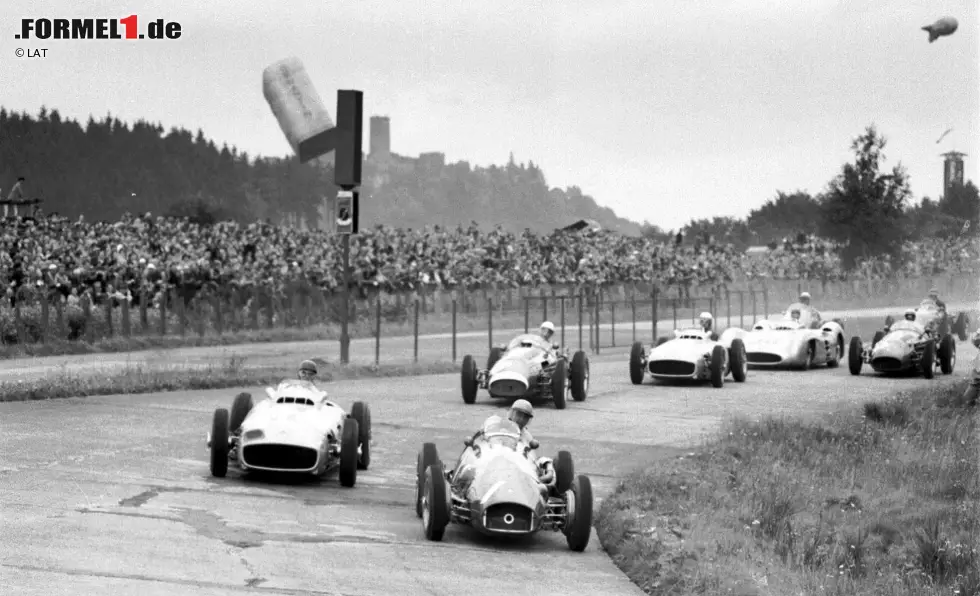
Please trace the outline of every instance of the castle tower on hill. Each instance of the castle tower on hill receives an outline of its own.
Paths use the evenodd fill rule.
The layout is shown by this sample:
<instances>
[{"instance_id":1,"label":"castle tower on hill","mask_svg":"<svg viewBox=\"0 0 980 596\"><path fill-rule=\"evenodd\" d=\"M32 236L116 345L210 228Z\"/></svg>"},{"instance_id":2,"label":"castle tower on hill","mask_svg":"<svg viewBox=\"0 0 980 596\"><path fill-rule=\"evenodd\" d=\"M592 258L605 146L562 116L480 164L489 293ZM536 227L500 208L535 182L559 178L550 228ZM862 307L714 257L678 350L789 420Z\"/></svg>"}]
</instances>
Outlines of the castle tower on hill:
<instances>
[{"instance_id":1,"label":"castle tower on hill","mask_svg":"<svg viewBox=\"0 0 980 596\"><path fill-rule=\"evenodd\" d=\"M390 119L386 116L372 116L370 119L370 144L369 155L373 157L387 157L391 151L390 126Z\"/></svg>"},{"instance_id":2,"label":"castle tower on hill","mask_svg":"<svg viewBox=\"0 0 980 596\"><path fill-rule=\"evenodd\" d=\"M941 155L944 157L944 179L943 194L947 193L954 183L963 184L964 180L964 162L963 158L967 154L955 151L951 151Z\"/></svg>"}]
</instances>

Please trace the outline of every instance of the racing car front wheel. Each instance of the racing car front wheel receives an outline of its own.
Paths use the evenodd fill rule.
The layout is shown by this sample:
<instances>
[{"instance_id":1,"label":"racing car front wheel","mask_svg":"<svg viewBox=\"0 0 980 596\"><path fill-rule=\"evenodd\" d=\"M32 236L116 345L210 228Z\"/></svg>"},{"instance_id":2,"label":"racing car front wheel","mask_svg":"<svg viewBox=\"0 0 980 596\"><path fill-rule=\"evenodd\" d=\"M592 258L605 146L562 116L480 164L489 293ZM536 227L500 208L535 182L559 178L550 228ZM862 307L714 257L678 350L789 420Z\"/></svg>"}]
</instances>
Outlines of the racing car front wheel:
<instances>
[{"instance_id":1,"label":"racing car front wheel","mask_svg":"<svg viewBox=\"0 0 980 596\"><path fill-rule=\"evenodd\" d=\"M342 431L339 476L341 486L349 488L354 486L356 482L359 456L358 452L359 432L359 426L357 421L353 418L346 418L344 422Z\"/></svg>"},{"instance_id":2,"label":"racing car front wheel","mask_svg":"<svg viewBox=\"0 0 980 596\"><path fill-rule=\"evenodd\" d=\"M441 541L444 535L445 529L449 522L449 507L448 490L442 465L437 463L428 467L425 471L423 484L424 488L422 503L422 520L423 528L426 538L431 541Z\"/></svg>"},{"instance_id":3,"label":"racing car front wheel","mask_svg":"<svg viewBox=\"0 0 980 596\"><path fill-rule=\"evenodd\" d=\"M211 472L214 477L225 477L228 469L228 455L229 447L228 443L229 429L229 411L223 408L219 408L214 411L211 435L210 456L210 468Z\"/></svg>"},{"instance_id":4,"label":"racing car front wheel","mask_svg":"<svg viewBox=\"0 0 980 596\"><path fill-rule=\"evenodd\" d=\"M432 465L440 463L437 447L434 443L424 443L422 448L417 457L416 501L416 513L420 519L423 515L422 505L425 487L424 484L425 471Z\"/></svg>"},{"instance_id":5,"label":"racing car front wheel","mask_svg":"<svg viewBox=\"0 0 980 596\"><path fill-rule=\"evenodd\" d=\"M942 338L938 353L941 371L945 375L951 374L954 370L956 359L956 343L952 335L947 335Z\"/></svg>"},{"instance_id":6,"label":"racing car front wheel","mask_svg":"<svg viewBox=\"0 0 980 596\"><path fill-rule=\"evenodd\" d=\"M589 361L584 351L579 350L575 353L571 362L571 392L572 396L575 401L584 401L587 397L589 386L590 373L589 366Z\"/></svg>"},{"instance_id":7,"label":"racing car front wheel","mask_svg":"<svg viewBox=\"0 0 980 596\"><path fill-rule=\"evenodd\" d=\"M572 551L581 552L585 550L589 542L591 535L593 512L593 497L590 479L586 476L580 475L574 479L566 497L566 509L568 518L564 528L567 544Z\"/></svg>"},{"instance_id":8,"label":"racing car front wheel","mask_svg":"<svg viewBox=\"0 0 980 596\"><path fill-rule=\"evenodd\" d=\"M729 367L733 378L737 383L745 382L748 370L747 357L746 349L742 340L736 337L732 342L729 352Z\"/></svg>"},{"instance_id":9,"label":"racing car front wheel","mask_svg":"<svg viewBox=\"0 0 980 596\"><path fill-rule=\"evenodd\" d=\"M926 344L921 361L922 371L924 378L929 379L934 378L935 374L936 348L936 341L928 341Z\"/></svg>"},{"instance_id":10,"label":"racing car front wheel","mask_svg":"<svg viewBox=\"0 0 980 596\"><path fill-rule=\"evenodd\" d=\"M850 375L860 375L863 364L863 347L861 339L857 336L855 336L851 339L848 351L848 363Z\"/></svg>"},{"instance_id":11,"label":"racing car front wheel","mask_svg":"<svg viewBox=\"0 0 980 596\"><path fill-rule=\"evenodd\" d=\"M642 342L634 342L631 349L629 367L630 381L635 385L641 385L644 379L644 350Z\"/></svg>"},{"instance_id":12,"label":"racing car front wheel","mask_svg":"<svg viewBox=\"0 0 980 596\"><path fill-rule=\"evenodd\" d=\"M556 409L565 409L569 382L566 360L560 358L557 362L551 378L551 389L552 395Z\"/></svg>"},{"instance_id":13,"label":"racing car front wheel","mask_svg":"<svg viewBox=\"0 0 980 596\"><path fill-rule=\"evenodd\" d=\"M358 422L358 438L360 453L358 464L358 470L367 470L370 465L371 417L370 409L366 403L359 401L353 403L350 416Z\"/></svg>"},{"instance_id":14,"label":"racing car front wheel","mask_svg":"<svg viewBox=\"0 0 980 596\"><path fill-rule=\"evenodd\" d=\"M724 384L724 378L727 371L725 362L726 352L724 347L716 344L713 348L710 365L710 377L713 388L721 388Z\"/></svg>"},{"instance_id":15,"label":"racing car front wheel","mask_svg":"<svg viewBox=\"0 0 980 596\"><path fill-rule=\"evenodd\" d=\"M557 494L563 494L570 488L574 478L574 464L570 452L563 450L559 450L557 458L554 463L555 467L555 483Z\"/></svg>"},{"instance_id":16,"label":"racing car front wheel","mask_svg":"<svg viewBox=\"0 0 980 596\"><path fill-rule=\"evenodd\" d=\"M465 404L471 404L475 403L478 389L477 368L475 361L471 355L465 355L462 363L461 376L461 383L462 397Z\"/></svg>"}]
</instances>

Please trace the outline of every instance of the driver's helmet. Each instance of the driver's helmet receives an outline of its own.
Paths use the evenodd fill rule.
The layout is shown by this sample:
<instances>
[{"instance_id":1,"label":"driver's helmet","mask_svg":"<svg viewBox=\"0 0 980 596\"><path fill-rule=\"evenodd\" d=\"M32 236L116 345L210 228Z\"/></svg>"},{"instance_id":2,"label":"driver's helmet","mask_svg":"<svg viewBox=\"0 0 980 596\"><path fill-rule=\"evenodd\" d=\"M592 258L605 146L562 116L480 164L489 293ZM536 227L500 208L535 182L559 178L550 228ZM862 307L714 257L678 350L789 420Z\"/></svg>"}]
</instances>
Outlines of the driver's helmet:
<instances>
[{"instance_id":1,"label":"driver's helmet","mask_svg":"<svg viewBox=\"0 0 980 596\"><path fill-rule=\"evenodd\" d=\"M522 429L528 424L533 416L533 410L532 406L527 400L519 399L512 404L508 415L508 419L514 422Z\"/></svg>"},{"instance_id":2,"label":"driver's helmet","mask_svg":"<svg viewBox=\"0 0 980 596\"><path fill-rule=\"evenodd\" d=\"M318 373L317 364L310 360L304 360L301 364L299 369L298 378L305 381L313 381Z\"/></svg>"},{"instance_id":3,"label":"driver's helmet","mask_svg":"<svg viewBox=\"0 0 980 596\"><path fill-rule=\"evenodd\" d=\"M713 322L713 317L710 312L704 312L700 313L699 317L700 321L700 325L703 330L707 332L711 330Z\"/></svg>"},{"instance_id":4,"label":"driver's helmet","mask_svg":"<svg viewBox=\"0 0 980 596\"><path fill-rule=\"evenodd\" d=\"M904 316L905 320L914 322L916 318L916 312L915 310L910 308L905 311Z\"/></svg>"},{"instance_id":5,"label":"driver's helmet","mask_svg":"<svg viewBox=\"0 0 980 596\"><path fill-rule=\"evenodd\" d=\"M803 292L798 296L798 301L802 303L807 306L810 306L811 295L807 292Z\"/></svg>"},{"instance_id":6,"label":"driver's helmet","mask_svg":"<svg viewBox=\"0 0 980 596\"><path fill-rule=\"evenodd\" d=\"M798 309L792 309L790 312L790 316L793 321L799 321L801 316L801 311Z\"/></svg>"},{"instance_id":7,"label":"driver's helmet","mask_svg":"<svg viewBox=\"0 0 980 596\"><path fill-rule=\"evenodd\" d=\"M938 299L939 295L939 290L934 287L929 289L928 294L928 298L934 300Z\"/></svg>"},{"instance_id":8,"label":"driver's helmet","mask_svg":"<svg viewBox=\"0 0 980 596\"><path fill-rule=\"evenodd\" d=\"M546 340L550 341L552 337L555 333L555 326L550 321L546 321L540 325L539 331L540 335Z\"/></svg>"}]
</instances>

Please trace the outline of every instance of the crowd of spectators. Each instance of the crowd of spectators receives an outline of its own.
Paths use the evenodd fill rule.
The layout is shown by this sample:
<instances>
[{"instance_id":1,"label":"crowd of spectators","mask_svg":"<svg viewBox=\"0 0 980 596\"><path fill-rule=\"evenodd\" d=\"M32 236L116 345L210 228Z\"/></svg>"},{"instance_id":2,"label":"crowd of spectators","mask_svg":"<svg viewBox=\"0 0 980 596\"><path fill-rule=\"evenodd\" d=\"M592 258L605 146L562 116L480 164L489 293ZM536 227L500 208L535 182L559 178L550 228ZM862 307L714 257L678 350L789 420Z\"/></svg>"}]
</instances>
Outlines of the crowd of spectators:
<instances>
[{"instance_id":1,"label":"crowd of spectators","mask_svg":"<svg viewBox=\"0 0 980 596\"><path fill-rule=\"evenodd\" d=\"M167 287L196 291L203 287L223 289L266 287L282 292L297 284L333 294L342 284L340 244L335 235L261 223L242 225L227 221L206 228L182 219L127 215L115 222L70 221L55 214L0 219L0 278L9 301L26 290L73 304L85 293L97 301L135 301L143 290L156 297ZM366 290L376 288L390 293L436 287L448 289L470 289L483 286L509 287L551 284L593 285L643 281L665 287L715 287L744 278L844 280L837 245L811 236L798 236L754 255L709 241L656 241L601 231L567 232L550 235L514 234L498 229L480 230L475 223L467 227L413 231L386 227L363 230L351 240L351 261L356 287ZM975 270L977 259L976 242L964 238L946 241L933 239L907 247L910 258L897 269L886 258L868 260L848 275L863 278L924 275Z\"/></svg>"}]
</instances>

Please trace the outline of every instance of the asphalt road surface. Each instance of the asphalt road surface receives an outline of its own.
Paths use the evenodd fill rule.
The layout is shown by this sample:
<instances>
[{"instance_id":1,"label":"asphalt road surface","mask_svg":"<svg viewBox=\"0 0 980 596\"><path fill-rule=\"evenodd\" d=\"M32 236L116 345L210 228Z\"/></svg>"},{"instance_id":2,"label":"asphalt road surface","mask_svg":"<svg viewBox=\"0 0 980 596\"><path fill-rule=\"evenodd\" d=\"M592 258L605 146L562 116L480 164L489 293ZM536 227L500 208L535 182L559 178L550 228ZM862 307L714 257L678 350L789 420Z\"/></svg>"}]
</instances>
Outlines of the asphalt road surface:
<instances>
[{"instance_id":1,"label":"asphalt road surface","mask_svg":"<svg viewBox=\"0 0 980 596\"><path fill-rule=\"evenodd\" d=\"M330 396L348 409L355 399L371 404L374 436L371 470L359 473L357 487L343 489L334 474L321 481L285 483L244 477L232 471L224 480L210 477L205 439L215 407L230 407L234 390L101 397L0 404L0 531L0 592L25 596L126 594L155 595L310 594L336 596L502 594L545 596L642 595L612 564L594 535L585 553L569 552L561 534L548 532L516 543L481 538L467 528L451 526L442 543L426 542L412 503L416 453L424 441L436 441L444 461L453 462L462 448L462 438L475 430L487 415L504 412L505 403L491 401L484 392L472 407L461 403L458 374L380 380L375 379L330 383ZM627 346L593 359L590 397L559 412L546 402L538 407L531 428L547 454L567 447L573 454L578 472L591 475L598 499L610 493L619 477L653 459L685 451L727 415L800 414L824 411L841 401L855 404L892 394L896 389L943 383L949 379L851 377L845 367L804 372L751 371L745 384L728 383L720 389L703 386L630 385L627 372ZM960 343L956 377L963 378L976 351L969 343Z\"/></svg>"}]
</instances>

